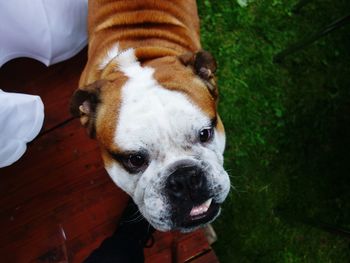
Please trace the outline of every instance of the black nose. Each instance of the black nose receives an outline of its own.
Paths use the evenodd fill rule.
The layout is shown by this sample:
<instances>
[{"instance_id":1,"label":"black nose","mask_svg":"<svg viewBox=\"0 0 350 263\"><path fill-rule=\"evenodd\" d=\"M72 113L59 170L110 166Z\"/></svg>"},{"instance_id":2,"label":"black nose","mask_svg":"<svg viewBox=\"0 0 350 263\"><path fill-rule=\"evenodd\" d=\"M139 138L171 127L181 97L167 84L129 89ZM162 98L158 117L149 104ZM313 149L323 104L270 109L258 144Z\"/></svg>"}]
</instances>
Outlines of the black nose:
<instances>
[{"instance_id":1,"label":"black nose","mask_svg":"<svg viewBox=\"0 0 350 263\"><path fill-rule=\"evenodd\" d=\"M191 198L193 201L196 197L205 183L205 179L204 172L199 167L195 166L184 166L178 168L172 173L168 176L166 187L169 195L177 199L182 199L187 200L185 199Z\"/></svg>"}]
</instances>

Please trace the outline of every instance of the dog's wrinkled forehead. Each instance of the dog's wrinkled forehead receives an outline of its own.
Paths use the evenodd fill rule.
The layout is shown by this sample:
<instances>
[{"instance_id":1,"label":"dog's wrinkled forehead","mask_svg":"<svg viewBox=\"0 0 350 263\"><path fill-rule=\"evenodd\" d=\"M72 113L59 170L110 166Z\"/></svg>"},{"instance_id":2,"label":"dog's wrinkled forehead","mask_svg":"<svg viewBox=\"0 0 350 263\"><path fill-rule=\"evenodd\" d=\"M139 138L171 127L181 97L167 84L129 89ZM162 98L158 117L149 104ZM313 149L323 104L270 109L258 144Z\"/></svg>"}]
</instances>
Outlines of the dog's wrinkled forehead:
<instances>
[{"instance_id":1,"label":"dog's wrinkled forehead","mask_svg":"<svg viewBox=\"0 0 350 263\"><path fill-rule=\"evenodd\" d=\"M127 50L118 56L117 67L126 76L127 80L121 88L120 95L120 105L118 109L115 109L118 116L116 121L113 142L119 150L136 151L142 148L151 149L157 143L157 149L166 144L169 148L169 143L178 145L189 143L200 129L211 124L211 119L215 117L215 107L214 102L210 101L213 105L209 105L205 100L212 100L209 95L204 100L205 106L205 110L201 109L203 101L203 93L206 94L206 89L203 83L192 73L190 69L186 69L176 59L161 61L159 68L156 62L150 65L141 66L134 56L133 50ZM177 70L182 72L173 72Z\"/></svg>"},{"instance_id":2,"label":"dog's wrinkled forehead","mask_svg":"<svg viewBox=\"0 0 350 263\"><path fill-rule=\"evenodd\" d=\"M159 85L153 77L153 69L137 67L129 70L134 73L125 84L122 90L121 97L122 104L120 110L115 137L115 143L121 148L128 150L138 150L138 148L153 148L154 144L161 146L162 143L167 143L178 144L187 142L191 139L192 133L204 126L210 126L210 119L183 94L179 92L170 91Z\"/></svg>"}]
</instances>

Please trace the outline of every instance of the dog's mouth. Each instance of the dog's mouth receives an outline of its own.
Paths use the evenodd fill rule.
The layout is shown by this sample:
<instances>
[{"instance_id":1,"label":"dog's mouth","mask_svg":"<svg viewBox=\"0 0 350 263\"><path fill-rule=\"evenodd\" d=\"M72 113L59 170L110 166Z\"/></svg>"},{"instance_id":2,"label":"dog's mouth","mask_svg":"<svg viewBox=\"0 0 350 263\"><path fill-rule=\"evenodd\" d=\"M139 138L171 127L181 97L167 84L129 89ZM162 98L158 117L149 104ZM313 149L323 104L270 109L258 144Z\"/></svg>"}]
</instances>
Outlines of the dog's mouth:
<instances>
[{"instance_id":1,"label":"dog's mouth","mask_svg":"<svg viewBox=\"0 0 350 263\"><path fill-rule=\"evenodd\" d=\"M199 205L195 206L193 206L189 213L185 218L181 226L186 228L195 227L209 222L216 218L216 217L219 213L220 207L220 205L216 203L210 198L203 203Z\"/></svg>"}]
</instances>

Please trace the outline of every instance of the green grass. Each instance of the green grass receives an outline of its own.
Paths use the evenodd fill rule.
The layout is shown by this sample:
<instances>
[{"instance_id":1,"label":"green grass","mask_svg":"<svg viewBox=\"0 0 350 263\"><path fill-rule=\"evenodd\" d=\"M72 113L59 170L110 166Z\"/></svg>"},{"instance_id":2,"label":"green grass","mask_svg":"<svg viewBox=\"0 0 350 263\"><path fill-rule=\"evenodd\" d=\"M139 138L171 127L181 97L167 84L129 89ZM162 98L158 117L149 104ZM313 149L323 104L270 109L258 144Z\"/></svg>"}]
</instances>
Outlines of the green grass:
<instances>
[{"instance_id":1,"label":"green grass","mask_svg":"<svg viewBox=\"0 0 350 263\"><path fill-rule=\"evenodd\" d=\"M276 64L271 60L275 54L297 40L301 39L337 18L350 11L350 2L346 0L330 1L314 1L305 7L299 15L292 14L291 10L297 1L284 0L249 0L247 7L242 7L234 0L198 0L203 47L213 53L219 63L220 112L227 132L227 146L225 154L225 166L229 173L234 187L223 207L222 216L214 223L219 239L214 248L221 262L318 262L350 262L350 239L322 228L323 224L350 229L350 50L350 25L334 32L301 51L290 56L281 64Z\"/></svg>"}]
</instances>

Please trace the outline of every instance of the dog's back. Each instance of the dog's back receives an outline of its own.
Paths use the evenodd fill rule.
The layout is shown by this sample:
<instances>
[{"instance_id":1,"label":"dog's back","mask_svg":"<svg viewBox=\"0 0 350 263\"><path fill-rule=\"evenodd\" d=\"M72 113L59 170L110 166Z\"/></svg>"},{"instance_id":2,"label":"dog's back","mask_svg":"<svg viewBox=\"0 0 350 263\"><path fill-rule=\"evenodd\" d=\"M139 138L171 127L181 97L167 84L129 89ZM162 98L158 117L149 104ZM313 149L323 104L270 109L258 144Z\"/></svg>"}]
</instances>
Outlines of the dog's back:
<instances>
[{"instance_id":1,"label":"dog's back","mask_svg":"<svg viewBox=\"0 0 350 263\"><path fill-rule=\"evenodd\" d=\"M101 72L96 71L100 66L106 54L112 50L115 43L118 43L119 50L125 50L132 47L135 51L135 55L140 62L160 57L169 56L176 56L184 53L190 51L194 52L200 49L199 22L197 11L196 1L188 0L164 0L160 1L150 0L115 1L105 0L94 0L89 2L88 30L89 34L89 60L80 81L80 87L89 84L100 78Z\"/></svg>"}]
</instances>

